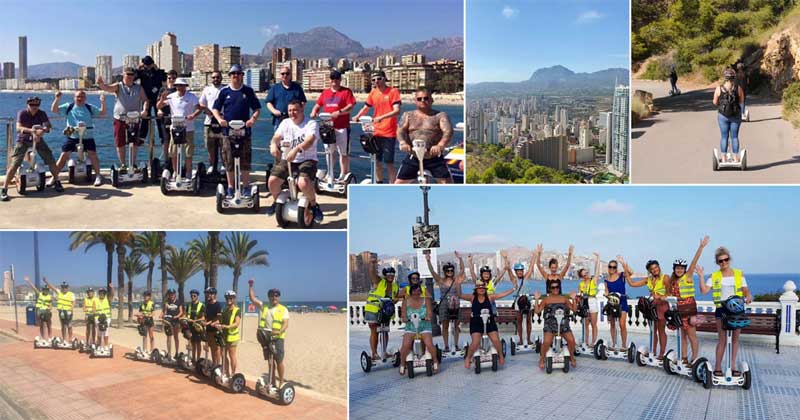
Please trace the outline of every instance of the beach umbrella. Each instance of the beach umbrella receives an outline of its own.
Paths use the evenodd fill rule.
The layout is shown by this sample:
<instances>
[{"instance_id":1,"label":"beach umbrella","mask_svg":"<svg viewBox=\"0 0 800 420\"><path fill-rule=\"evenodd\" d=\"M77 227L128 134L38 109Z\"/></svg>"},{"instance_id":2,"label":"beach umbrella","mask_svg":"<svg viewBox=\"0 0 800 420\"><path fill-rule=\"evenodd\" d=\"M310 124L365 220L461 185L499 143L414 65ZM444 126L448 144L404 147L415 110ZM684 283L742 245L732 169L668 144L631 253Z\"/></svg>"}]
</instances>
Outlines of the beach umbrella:
<instances>
[{"instance_id":1,"label":"beach umbrella","mask_svg":"<svg viewBox=\"0 0 800 420\"><path fill-rule=\"evenodd\" d=\"M337 307L333 305L329 305L331 306L328 306L328 310L329 309L333 311L336 311L337 309Z\"/></svg>"},{"instance_id":2,"label":"beach umbrella","mask_svg":"<svg viewBox=\"0 0 800 420\"><path fill-rule=\"evenodd\" d=\"M348 310L348 308L344 307L342 307L341 310L341 312L347 312Z\"/></svg>"},{"instance_id":3,"label":"beach umbrella","mask_svg":"<svg viewBox=\"0 0 800 420\"><path fill-rule=\"evenodd\" d=\"M322 306L317 306L313 309L320 311L324 309Z\"/></svg>"}]
</instances>

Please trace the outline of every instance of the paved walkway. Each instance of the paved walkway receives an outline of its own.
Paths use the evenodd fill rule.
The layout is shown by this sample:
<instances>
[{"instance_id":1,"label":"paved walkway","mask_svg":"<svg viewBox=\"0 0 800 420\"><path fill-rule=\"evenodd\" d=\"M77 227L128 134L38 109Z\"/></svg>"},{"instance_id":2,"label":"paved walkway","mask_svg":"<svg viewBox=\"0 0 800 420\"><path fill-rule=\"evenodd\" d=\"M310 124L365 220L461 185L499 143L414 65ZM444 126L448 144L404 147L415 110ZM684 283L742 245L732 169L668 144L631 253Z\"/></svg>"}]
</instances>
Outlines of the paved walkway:
<instances>
[{"instance_id":1,"label":"paved walkway","mask_svg":"<svg viewBox=\"0 0 800 420\"><path fill-rule=\"evenodd\" d=\"M592 357L578 357L578 367L566 374L558 370L549 375L537 368L538 354L526 353L507 357L506 365L497 372L486 371L478 375L464 369L462 360L445 361L440 373L431 377L401 378L396 369L383 369L366 374L361 370L359 359L361 351L368 348L369 331L350 331L350 420L379 419L423 418L464 420L492 418L499 419L638 419L723 420L746 419L797 419L800 400L800 349L783 345L781 355L776 355L772 344L742 344L739 357L749 363L754 372L752 388L748 391L737 388L714 388L707 390L687 377L668 375L661 369L632 365L620 360L597 361ZM715 341L701 337L701 351L707 357L713 352ZM647 342L646 335L631 335L635 343ZM393 333L389 344L399 345L400 336ZM503 338L511 334L501 331Z\"/></svg>"},{"instance_id":2,"label":"paved walkway","mask_svg":"<svg viewBox=\"0 0 800 420\"><path fill-rule=\"evenodd\" d=\"M116 346L114 359L91 359L86 355L74 351L45 349L33 350L32 339L39 330L33 327L21 326L20 335L14 335L12 322L0 321L0 408L0 419L35 419L72 420L95 419L174 419L178 416L195 420L229 418L312 419L346 419L346 409L343 405L321 401L301 395L288 407L279 406L254 394L253 378L248 378L247 391L241 394L229 393L192 374L158 366L154 364L129 360L123 354L132 350Z\"/></svg>"}]
</instances>

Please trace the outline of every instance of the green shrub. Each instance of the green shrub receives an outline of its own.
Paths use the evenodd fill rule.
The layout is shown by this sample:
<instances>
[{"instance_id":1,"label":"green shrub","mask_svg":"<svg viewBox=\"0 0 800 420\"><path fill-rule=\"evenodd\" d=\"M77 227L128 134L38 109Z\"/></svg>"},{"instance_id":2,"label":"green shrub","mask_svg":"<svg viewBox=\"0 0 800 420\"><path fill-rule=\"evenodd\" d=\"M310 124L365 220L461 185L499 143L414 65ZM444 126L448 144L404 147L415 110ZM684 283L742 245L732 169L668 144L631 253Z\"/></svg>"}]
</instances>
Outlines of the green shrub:
<instances>
[{"instance_id":1,"label":"green shrub","mask_svg":"<svg viewBox=\"0 0 800 420\"><path fill-rule=\"evenodd\" d=\"M657 59L649 62L644 72L641 76L641 78L649 80L665 80L669 78L670 70L669 64L667 63L665 59Z\"/></svg>"},{"instance_id":2,"label":"green shrub","mask_svg":"<svg viewBox=\"0 0 800 420\"><path fill-rule=\"evenodd\" d=\"M800 82L791 82L784 90L782 96L782 117L786 120L792 123L795 128L800 128Z\"/></svg>"}]
</instances>

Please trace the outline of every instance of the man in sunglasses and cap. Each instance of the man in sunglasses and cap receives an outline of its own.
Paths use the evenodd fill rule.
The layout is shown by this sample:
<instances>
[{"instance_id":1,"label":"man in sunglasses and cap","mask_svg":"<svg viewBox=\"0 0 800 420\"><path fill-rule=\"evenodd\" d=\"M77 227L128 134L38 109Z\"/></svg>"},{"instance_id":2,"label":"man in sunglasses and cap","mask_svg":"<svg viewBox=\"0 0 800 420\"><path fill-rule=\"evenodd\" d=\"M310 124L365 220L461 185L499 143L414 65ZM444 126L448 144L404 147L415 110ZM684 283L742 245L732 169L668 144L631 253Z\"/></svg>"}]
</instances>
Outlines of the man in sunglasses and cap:
<instances>
[{"instance_id":1,"label":"man in sunglasses and cap","mask_svg":"<svg viewBox=\"0 0 800 420\"><path fill-rule=\"evenodd\" d=\"M259 329L270 329L273 342L276 350L274 356L277 363L278 378L279 382L277 385L278 389L284 384L284 364L285 348L284 343L286 334L289 324L289 311L284 305L280 304L280 299L281 293L279 289L270 289L267 294L268 300L268 304L257 299L254 290L254 279L250 278L248 282L249 284L249 296L252 303L258 308L259 314Z\"/></svg>"},{"instance_id":2,"label":"man in sunglasses and cap","mask_svg":"<svg viewBox=\"0 0 800 420\"><path fill-rule=\"evenodd\" d=\"M420 162L412 150L412 141L419 139L424 140L426 144L426 151L423 161L424 169L429 170L438 183L453 183L452 178L444 158L444 152L453 135L453 129L449 117L445 112L432 109L433 98L430 90L421 86L415 93L416 110L405 112L402 116L399 130L397 132L400 150L409 154L402 162L397 178L397 184L407 184L416 180Z\"/></svg>"},{"instance_id":3,"label":"man in sunglasses and cap","mask_svg":"<svg viewBox=\"0 0 800 420\"><path fill-rule=\"evenodd\" d=\"M49 168L55 180L53 184L56 192L63 192L63 188L58 178L58 167L51 150L42 137L51 130L51 125L46 113L40 109L41 101L39 97L34 96L27 99L27 107L18 112L16 120L17 141L12 153L2 188L0 192L0 200L9 201L8 188L10 181L15 175L26 156L28 149L35 145L37 153ZM34 130L34 126L41 127Z\"/></svg>"},{"instance_id":4,"label":"man in sunglasses and cap","mask_svg":"<svg viewBox=\"0 0 800 420\"><path fill-rule=\"evenodd\" d=\"M355 122L373 108L374 138L380 148L376 156L376 183L380 183L383 176L382 162L386 164L390 183L394 183L396 176L394 165L395 146L398 128L397 117L400 113L401 97L398 89L388 86L385 72L380 70L373 72L371 80L372 89L364 106L355 117Z\"/></svg>"},{"instance_id":5,"label":"man in sunglasses and cap","mask_svg":"<svg viewBox=\"0 0 800 420\"><path fill-rule=\"evenodd\" d=\"M273 128L277 128L282 120L288 118L288 109L289 103L293 100L299 100L305 106L307 100L302 87L299 83L292 81L291 72L291 66L287 64L280 68L280 77L278 81L270 87L266 99L266 106L268 110L273 116Z\"/></svg>"}]
</instances>

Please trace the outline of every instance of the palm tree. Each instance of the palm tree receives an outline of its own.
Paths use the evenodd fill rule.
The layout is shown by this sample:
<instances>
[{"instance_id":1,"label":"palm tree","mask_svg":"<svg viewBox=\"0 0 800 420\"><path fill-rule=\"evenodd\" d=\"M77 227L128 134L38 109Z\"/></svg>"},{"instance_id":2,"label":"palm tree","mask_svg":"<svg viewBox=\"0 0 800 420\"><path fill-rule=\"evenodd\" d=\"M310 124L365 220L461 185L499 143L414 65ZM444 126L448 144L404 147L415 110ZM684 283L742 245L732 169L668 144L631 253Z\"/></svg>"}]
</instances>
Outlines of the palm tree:
<instances>
[{"instance_id":1,"label":"palm tree","mask_svg":"<svg viewBox=\"0 0 800 420\"><path fill-rule=\"evenodd\" d=\"M212 258L213 255L210 244L209 236L202 236L193 240L188 244L191 250L196 253L199 261L202 266L204 278L204 290L209 287Z\"/></svg>"},{"instance_id":2,"label":"palm tree","mask_svg":"<svg viewBox=\"0 0 800 420\"><path fill-rule=\"evenodd\" d=\"M184 302L184 285L187 280L202 269L202 265L198 259L197 254L190 248L187 249L183 248L178 249L170 245L167 250L167 257L162 265L173 279L178 285L178 302Z\"/></svg>"},{"instance_id":3,"label":"palm tree","mask_svg":"<svg viewBox=\"0 0 800 420\"><path fill-rule=\"evenodd\" d=\"M122 326L123 318L123 309L125 297L123 292L125 284L124 283L124 267L126 251L126 247L132 244L135 233L128 231L113 231L108 233L110 233L114 239L117 255L117 270L118 286L117 290L118 302L118 328Z\"/></svg>"},{"instance_id":4,"label":"palm tree","mask_svg":"<svg viewBox=\"0 0 800 420\"><path fill-rule=\"evenodd\" d=\"M114 238L111 234L111 232L99 231L77 231L70 234L71 243L68 250L73 251L83 246L85 247L84 251L86 252L95 245L102 244L105 248L107 255L107 275L106 284L110 285L112 281L113 258L114 246Z\"/></svg>"},{"instance_id":5,"label":"palm tree","mask_svg":"<svg viewBox=\"0 0 800 420\"><path fill-rule=\"evenodd\" d=\"M209 286L215 288L217 287L218 281L219 247L220 243L219 237L220 231L209 231L209 244L211 256L210 266L209 281Z\"/></svg>"},{"instance_id":6,"label":"palm tree","mask_svg":"<svg viewBox=\"0 0 800 420\"><path fill-rule=\"evenodd\" d=\"M258 240L251 240L248 233L242 232L233 232L226 237L222 249L222 257L220 262L233 270L233 290L238 293L238 281L244 267L257 265L268 266L267 251L263 250L259 250L251 253L257 245Z\"/></svg>"},{"instance_id":7,"label":"palm tree","mask_svg":"<svg viewBox=\"0 0 800 420\"><path fill-rule=\"evenodd\" d=\"M160 255L161 281L161 288L162 304L166 301L167 283L167 271L165 266L166 248L166 231L159 231L158 233L160 238L161 238L159 255Z\"/></svg>"},{"instance_id":8,"label":"palm tree","mask_svg":"<svg viewBox=\"0 0 800 420\"><path fill-rule=\"evenodd\" d=\"M148 267L142 260L142 256L134 252L125 257L123 269L128 278L128 286L127 290L128 300L128 320L131 321L133 307L132 303L133 293L132 294L133 286L133 278L145 271Z\"/></svg>"},{"instance_id":9,"label":"palm tree","mask_svg":"<svg viewBox=\"0 0 800 420\"><path fill-rule=\"evenodd\" d=\"M142 256L147 257L148 260L147 271L148 269L146 291L152 291L152 277L155 264L155 259L160 255L161 249L161 237L159 232L151 231L146 231L135 235L133 242L133 252Z\"/></svg>"}]
</instances>

